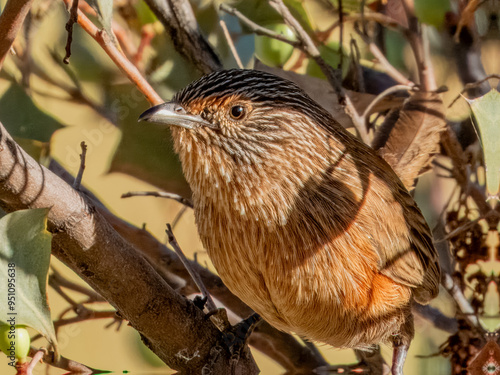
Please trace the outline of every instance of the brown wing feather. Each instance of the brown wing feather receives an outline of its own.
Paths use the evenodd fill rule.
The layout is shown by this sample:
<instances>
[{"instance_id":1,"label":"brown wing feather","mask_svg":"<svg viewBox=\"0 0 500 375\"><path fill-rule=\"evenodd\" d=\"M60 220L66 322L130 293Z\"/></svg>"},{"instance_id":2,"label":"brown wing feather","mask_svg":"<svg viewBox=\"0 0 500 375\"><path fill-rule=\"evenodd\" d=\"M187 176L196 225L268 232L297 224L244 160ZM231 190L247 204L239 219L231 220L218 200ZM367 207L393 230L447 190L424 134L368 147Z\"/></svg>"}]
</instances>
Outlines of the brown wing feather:
<instances>
[{"instance_id":1,"label":"brown wing feather","mask_svg":"<svg viewBox=\"0 0 500 375\"><path fill-rule=\"evenodd\" d=\"M421 212L413 199L400 181L394 180L400 186L393 186L394 190L394 196L403 208L403 214L408 228L410 247L405 249L396 250L392 249L391 257L387 256L387 252L379 252L382 261L381 268L381 273L396 281L400 282L414 288L414 296L416 301L423 304L427 303L432 299L437 296L439 290L440 272L437 252L433 244L431 232Z\"/></svg>"},{"instance_id":2,"label":"brown wing feather","mask_svg":"<svg viewBox=\"0 0 500 375\"><path fill-rule=\"evenodd\" d=\"M412 288L415 300L420 303L427 303L438 294L440 275L437 252L433 244L430 230L422 214L412 197L394 171L389 165L368 146L359 144L357 140L353 141L359 145L353 146L350 151L357 154L356 160L361 160L362 166L351 166L352 170L361 169L369 170L373 186L371 190L377 193L369 198L370 202L366 202L372 211L379 206L378 212L372 212L368 213L373 221L379 222L379 233L372 233L375 248L380 259L379 271L386 276L397 282Z\"/></svg>"}]
</instances>

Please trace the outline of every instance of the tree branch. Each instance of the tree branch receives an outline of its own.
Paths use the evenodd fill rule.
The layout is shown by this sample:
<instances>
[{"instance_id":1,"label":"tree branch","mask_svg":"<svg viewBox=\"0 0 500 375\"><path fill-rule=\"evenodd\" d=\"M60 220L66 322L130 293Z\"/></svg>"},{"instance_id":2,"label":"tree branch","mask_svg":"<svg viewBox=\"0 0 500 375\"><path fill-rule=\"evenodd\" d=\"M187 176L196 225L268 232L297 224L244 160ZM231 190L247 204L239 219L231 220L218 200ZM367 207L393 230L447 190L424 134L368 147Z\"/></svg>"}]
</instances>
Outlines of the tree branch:
<instances>
[{"instance_id":1,"label":"tree branch","mask_svg":"<svg viewBox=\"0 0 500 375\"><path fill-rule=\"evenodd\" d=\"M343 99L344 97L344 92L342 88L341 83L336 74L334 69L329 65L325 61L321 56L319 50L316 46L311 38L300 24L291 13L282 0L269 0L269 4L282 16L286 24L288 24L294 31L301 43L301 50L313 59L318 65L337 94Z\"/></svg>"},{"instance_id":2,"label":"tree branch","mask_svg":"<svg viewBox=\"0 0 500 375\"><path fill-rule=\"evenodd\" d=\"M435 91L437 87L429 54L429 48L427 40L424 38L423 33L422 26L415 15L413 7L409 0L402 0L403 7L405 11L408 21L408 28L405 34L410 44L415 58L419 77L419 83L422 87L422 91Z\"/></svg>"},{"instance_id":3,"label":"tree branch","mask_svg":"<svg viewBox=\"0 0 500 375\"><path fill-rule=\"evenodd\" d=\"M78 24L97 42L113 61L127 76L145 96L152 105L157 105L163 103L164 101L149 84L137 69L116 46L112 41L110 37L105 30L99 30L88 18L82 11L78 10ZM62 0L69 6L70 0Z\"/></svg>"},{"instance_id":4,"label":"tree branch","mask_svg":"<svg viewBox=\"0 0 500 375\"><path fill-rule=\"evenodd\" d=\"M21 28L24 20L32 5L33 0L8 0L0 16L0 35L2 36L0 39L0 71L4 61L15 39L17 34Z\"/></svg>"},{"instance_id":5,"label":"tree branch","mask_svg":"<svg viewBox=\"0 0 500 375\"><path fill-rule=\"evenodd\" d=\"M190 4L188 0L144 0L157 17L171 37L175 48L180 54L193 64L202 74L207 74L215 70L219 70L223 68L222 64L213 49L202 35Z\"/></svg>"}]
</instances>

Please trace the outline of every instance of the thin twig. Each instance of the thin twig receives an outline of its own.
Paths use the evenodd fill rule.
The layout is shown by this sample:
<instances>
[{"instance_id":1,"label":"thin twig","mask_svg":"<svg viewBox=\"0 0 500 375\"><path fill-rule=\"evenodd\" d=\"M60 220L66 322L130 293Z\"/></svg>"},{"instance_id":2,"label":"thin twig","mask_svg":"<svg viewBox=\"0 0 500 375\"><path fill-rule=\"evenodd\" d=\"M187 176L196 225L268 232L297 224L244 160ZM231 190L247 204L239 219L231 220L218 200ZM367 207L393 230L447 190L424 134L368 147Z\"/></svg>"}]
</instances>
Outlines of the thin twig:
<instances>
[{"instance_id":1,"label":"thin twig","mask_svg":"<svg viewBox=\"0 0 500 375\"><path fill-rule=\"evenodd\" d=\"M69 59L71 55L71 49L73 29L73 25L78 22L78 6L79 0L73 0L72 5L70 11L70 16L67 23L65 27L68 33L66 46L65 48L66 54L63 60L64 64L69 64Z\"/></svg>"},{"instance_id":2,"label":"thin twig","mask_svg":"<svg viewBox=\"0 0 500 375\"><path fill-rule=\"evenodd\" d=\"M335 71L331 66L327 64L320 54L319 50L316 46L313 41L295 17L291 13L282 0L269 0L269 4L282 16L286 24L291 27L301 43L300 43L299 48L314 60L318 65L334 90L339 97L340 100L344 100L345 96L345 92L342 88L340 80Z\"/></svg>"},{"instance_id":3,"label":"thin twig","mask_svg":"<svg viewBox=\"0 0 500 375\"><path fill-rule=\"evenodd\" d=\"M339 70L340 68L341 72L343 67L344 61L344 51L343 47L344 35L344 18L343 5L342 0L338 0L338 13L339 19L338 21L340 26L339 27L339 37L338 50L340 62Z\"/></svg>"},{"instance_id":4,"label":"thin twig","mask_svg":"<svg viewBox=\"0 0 500 375\"><path fill-rule=\"evenodd\" d=\"M406 77L397 69L390 63L383 53L375 43L365 34L360 29L356 22L354 29L367 45L370 51L374 56L379 64L384 68L385 72L397 82L403 85L410 86L415 86L415 83L410 80Z\"/></svg>"},{"instance_id":5,"label":"thin twig","mask_svg":"<svg viewBox=\"0 0 500 375\"><path fill-rule=\"evenodd\" d=\"M443 241L447 241L466 231L467 231L475 226L480 220L484 219L484 217L480 217L474 220L470 221L469 221L465 224L457 228L446 234L446 235L443 239Z\"/></svg>"},{"instance_id":6,"label":"thin twig","mask_svg":"<svg viewBox=\"0 0 500 375\"><path fill-rule=\"evenodd\" d=\"M141 74L138 70L125 56L121 51L119 51L105 30L101 30L94 25L84 13L78 10L78 23L102 48L119 68L125 73L132 83L134 83L152 105L157 105L164 102L161 98ZM68 5L71 0L62 0Z\"/></svg>"},{"instance_id":7,"label":"thin twig","mask_svg":"<svg viewBox=\"0 0 500 375\"><path fill-rule=\"evenodd\" d=\"M372 113L374 107L383 100L389 95L394 94L401 91L405 91L406 92L411 90L412 88L411 86L401 85L396 85L390 87L375 97L375 98L366 108L361 117L362 117L365 127L367 123L369 118L369 117Z\"/></svg>"},{"instance_id":8,"label":"thin twig","mask_svg":"<svg viewBox=\"0 0 500 375\"><path fill-rule=\"evenodd\" d=\"M444 315L440 310L429 305L421 305L417 303L413 303L412 310L421 317L425 319L429 322L435 327L452 334L456 333L458 329L458 324L455 318Z\"/></svg>"},{"instance_id":9,"label":"thin twig","mask_svg":"<svg viewBox=\"0 0 500 375\"><path fill-rule=\"evenodd\" d=\"M42 360L44 355L45 355L45 351L41 350L38 350L33 356L31 361L26 369L26 373L27 375L31 375L36 365Z\"/></svg>"},{"instance_id":10,"label":"thin twig","mask_svg":"<svg viewBox=\"0 0 500 375\"><path fill-rule=\"evenodd\" d=\"M220 10L221 10L236 17L255 34L269 37L286 43L291 45L296 48L300 48L301 44L298 40L291 39L287 37L282 34L278 33L266 28L259 25L248 18L236 9L223 3L220 6Z\"/></svg>"},{"instance_id":11,"label":"thin twig","mask_svg":"<svg viewBox=\"0 0 500 375\"><path fill-rule=\"evenodd\" d=\"M498 74L491 74L486 77L478 81L465 84L463 89L454 99L448 107L449 108L451 108L459 98L463 97L464 93L472 88L475 88L485 82L491 79L500 79L500 75Z\"/></svg>"},{"instance_id":12,"label":"thin twig","mask_svg":"<svg viewBox=\"0 0 500 375\"><path fill-rule=\"evenodd\" d=\"M409 42L415 58L419 77L419 83L422 87L423 90L428 92L437 90L437 85L434 77L432 64L430 60L429 46L422 32L422 26L415 15L412 3L408 0L402 0L403 7L405 11L408 22L408 28L405 34Z\"/></svg>"},{"instance_id":13,"label":"thin twig","mask_svg":"<svg viewBox=\"0 0 500 375\"><path fill-rule=\"evenodd\" d=\"M449 167L444 165L444 164L439 161L435 159L432 162L432 164L450 173L450 175L453 171L453 169Z\"/></svg>"},{"instance_id":14,"label":"thin twig","mask_svg":"<svg viewBox=\"0 0 500 375\"><path fill-rule=\"evenodd\" d=\"M306 339L302 338L302 340L307 348L308 348L315 357L320 361L326 362L326 361L320 350L318 349L317 345L313 342Z\"/></svg>"},{"instance_id":15,"label":"thin twig","mask_svg":"<svg viewBox=\"0 0 500 375\"><path fill-rule=\"evenodd\" d=\"M94 374L102 373L102 371L92 368L80 363L61 356L57 359L53 351L49 351L45 349L36 349L34 347L30 347L29 353L28 355L34 358L36 354L41 350L44 352L43 358L43 362L48 365L62 369L68 371L73 374L87 375Z\"/></svg>"},{"instance_id":16,"label":"thin twig","mask_svg":"<svg viewBox=\"0 0 500 375\"><path fill-rule=\"evenodd\" d=\"M370 144L370 140L365 122L364 117L359 115L349 95L345 95L345 104L346 108L345 109L349 116L350 116L360 138L366 144Z\"/></svg>"},{"instance_id":17,"label":"thin twig","mask_svg":"<svg viewBox=\"0 0 500 375\"><path fill-rule=\"evenodd\" d=\"M364 26L367 21L372 21L380 24L385 27L398 32L403 33L406 29L392 18L381 13L373 13L365 14L364 12L359 14L355 14L345 15L343 19L344 23L351 22L355 23L356 22L361 21ZM340 22L336 21L325 31L323 33L327 32L332 33L336 28L340 27Z\"/></svg>"},{"instance_id":18,"label":"thin twig","mask_svg":"<svg viewBox=\"0 0 500 375\"><path fill-rule=\"evenodd\" d=\"M142 63L143 58L143 54L146 47L150 45L155 35L154 27L150 24L145 24L141 29L141 38L140 43L137 49L137 51L133 58L133 64L139 68L142 68L144 64Z\"/></svg>"},{"instance_id":19,"label":"thin twig","mask_svg":"<svg viewBox=\"0 0 500 375\"><path fill-rule=\"evenodd\" d=\"M83 178L83 174L85 169L85 164L86 158L87 146L83 140L80 145L82 150L82 152L80 155L80 165L78 173L73 184L73 188L76 190L80 190L82 178Z\"/></svg>"},{"instance_id":20,"label":"thin twig","mask_svg":"<svg viewBox=\"0 0 500 375\"><path fill-rule=\"evenodd\" d=\"M175 228L178 223L182 217L188 209L189 207L184 205L175 217L172 223L172 228Z\"/></svg>"},{"instance_id":21,"label":"thin twig","mask_svg":"<svg viewBox=\"0 0 500 375\"><path fill-rule=\"evenodd\" d=\"M352 36L349 44L350 50L350 57L349 55L350 63L350 69L352 69L355 74L354 75L355 84L357 87L357 91L364 93L366 92L366 85L365 80L363 75L363 71L362 67L360 63L360 52L356 40Z\"/></svg>"},{"instance_id":22,"label":"thin twig","mask_svg":"<svg viewBox=\"0 0 500 375\"><path fill-rule=\"evenodd\" d=\"M188 271L191 277L206 300L207 308L209 312L217 311L217 307L199 275L190 264L189 260L185 256L177 242L173 233L171 225L167 223L167 227L166 231L170 245L172 246L184 265Z\"/></svg>"},{"instance_id":23,"label":"thin twig","mask_svg":"<svg viewBox=\"0 0 500 375\"><path fill-rule=\"evenodd\" d=\"M283 35L262 27L249 19L236 9L224 4L219 5L221 10L236 17L254 33L257 35L263 35L287 43L300 50L316 62L339 97L343 99L344 94L342 88L333 68L327 64L321 56L319 51L315 44L296 19L292 16L290 12L282 2L278 1L270 1L270 3L282 16L285 22L293 29L298 40L289 39Z\"/></svg>"},{"instance_id":24,"label":"thin twig","mask_svg":"<svg viewBox=\"0 0 500 375\"><path fill-rule=\"evenodd\" d=\"M222 29L227 42L234 58L237 64L240 69L243 69L244 67L238 54L230 34L226 24L223 20L219 20L221 21L219 23Z\"/></svg>"},{"instance_id":25,"label":"thin twig","mask_svg":"<svg viewBox=\"0 0 500 375\"><path fill-rule=\"evenodd\" d=\"M474 310L469 302L466 298L462 291L454 281L452 276L445 272L442 278L442 284L454 299L461 311L469 322L473 327L479 327L480 325L479 319L477 317Z\"/></svg>"},{"instance_id":26,"label":"thin twig","mask_svg":"<svg viewBox=\"0 0 500 375\"><path fill-rule=\"evenodd\" d=\"M138 196L150 196L171 199L175 200L178 202L190 208L193 208L193 204L192 201L177 194L165 192L149 191L138 191L134 192L130 192L123 194L122 194L121 198L126 198Z\"/></svg>"}]
</instances>

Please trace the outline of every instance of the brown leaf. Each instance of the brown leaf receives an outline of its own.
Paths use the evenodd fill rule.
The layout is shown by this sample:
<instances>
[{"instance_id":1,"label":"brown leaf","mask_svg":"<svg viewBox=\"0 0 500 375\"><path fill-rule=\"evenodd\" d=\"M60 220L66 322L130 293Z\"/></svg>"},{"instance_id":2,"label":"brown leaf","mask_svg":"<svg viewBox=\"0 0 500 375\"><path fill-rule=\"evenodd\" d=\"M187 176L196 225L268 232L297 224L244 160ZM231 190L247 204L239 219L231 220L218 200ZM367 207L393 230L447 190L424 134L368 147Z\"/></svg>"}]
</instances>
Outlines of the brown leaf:
<instances>
[{"instance_id":1,"label":"brown leaf","mask_svg":"<svg viewBox=\"0 0 500 375\"><path fill-rule=\"evenodd\" d=\"M440 94L421 92L416 92L406 101L398 116L388 116L385 123L381 127L374 140L372 146L388 163L393 168L407 188L411 190L414 186L416 179L430 168L430 163L434 155L439 151L440 133L445 130L444 109Z\"/></svg>"}]
</instances>

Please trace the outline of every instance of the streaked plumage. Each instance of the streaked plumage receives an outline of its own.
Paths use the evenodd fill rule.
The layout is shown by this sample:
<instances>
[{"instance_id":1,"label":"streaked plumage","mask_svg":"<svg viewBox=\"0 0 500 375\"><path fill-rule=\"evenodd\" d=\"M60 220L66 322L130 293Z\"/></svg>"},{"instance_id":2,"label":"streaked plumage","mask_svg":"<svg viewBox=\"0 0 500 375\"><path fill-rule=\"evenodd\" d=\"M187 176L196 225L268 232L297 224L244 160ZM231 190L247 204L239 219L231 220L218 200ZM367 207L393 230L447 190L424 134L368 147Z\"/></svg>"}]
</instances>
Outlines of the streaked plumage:
<instances>
[{"instance_id":1,"label":"streaked plumage","mask_svg":"<svg viewBox=\"0 0 500 375\"><path fill-rule=\"evenodd\" d=\"M390 167L367 146L346 131L323 109L294 84L270 74L251 70L229 70L212 73L191 84L174 96L172 103L200 122L171 128L176 150L180 157L186 178L192 188L196 221L201 239L224 283L238 296L275 327L338 347L365 348L382 341L387 341L397 334L404 345L408 345L414 333L410 307L413 299L424 304L437 295L440 272L429 229L415 203ZM161 120L158 106L143 117L152 121Z\"/></svg>"}]
</instances>

